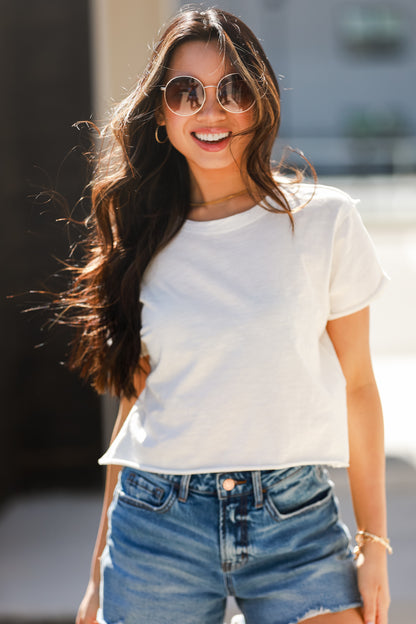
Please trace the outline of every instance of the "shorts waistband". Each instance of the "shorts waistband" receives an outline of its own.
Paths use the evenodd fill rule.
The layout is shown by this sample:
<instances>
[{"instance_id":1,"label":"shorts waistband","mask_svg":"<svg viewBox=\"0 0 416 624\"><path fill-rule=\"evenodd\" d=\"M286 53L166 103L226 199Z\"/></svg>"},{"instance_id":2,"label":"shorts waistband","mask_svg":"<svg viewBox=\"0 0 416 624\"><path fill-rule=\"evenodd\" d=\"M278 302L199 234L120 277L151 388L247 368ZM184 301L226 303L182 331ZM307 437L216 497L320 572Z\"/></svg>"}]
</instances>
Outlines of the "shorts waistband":
<instances>
[{"instance_id":1,"label":"shorts waistband","mask_svg":"<svg viewBox=\"0 0 416 624\"><path fill-rule=\"evenodd\" d=\"M189 474L184 475L174 474L158 474L158 477L173 483L178 491L178 500L185 503L190 491L208 495L216 496L220 499L228 499L235 496L253 495L255 507L260 508L263 504L264 492L270 487L303 470L312 468L309 466L297 466L283 469L259 471L249 471Z\"/></svg>"}]
</instances>

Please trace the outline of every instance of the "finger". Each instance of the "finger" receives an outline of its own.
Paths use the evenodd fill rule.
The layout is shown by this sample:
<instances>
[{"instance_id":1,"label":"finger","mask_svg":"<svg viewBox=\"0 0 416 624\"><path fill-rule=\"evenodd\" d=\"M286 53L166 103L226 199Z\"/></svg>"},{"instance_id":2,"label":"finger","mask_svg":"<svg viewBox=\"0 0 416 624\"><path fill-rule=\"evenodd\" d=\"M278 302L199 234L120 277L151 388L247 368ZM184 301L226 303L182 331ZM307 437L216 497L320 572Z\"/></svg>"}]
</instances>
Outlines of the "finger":
<instances>
[{"instance_id":1,"label":"finger","mask_svg":"<svg viewBox=\"0 0 416 624\"><path fill-rule=\"evenodd\" d=\"M390 602L388 598L386 599L382 599L380 598L378 602L376 618L376 624L388 624L388 612L389 604Z\"/></svg>"},{"instance_id":2,"label":"finger","mask_svg":"<svg viewBox=\"0 0 416 624\"><path fill-rule=\"evenodd\" d=\"M376 624L376 616L377 608L376 610L377 602L377 598L375 594L371 592L372 593L362 595L363 601L363 607L362 611L364 622L366 624Z\"/></svg>"}]
</instances>

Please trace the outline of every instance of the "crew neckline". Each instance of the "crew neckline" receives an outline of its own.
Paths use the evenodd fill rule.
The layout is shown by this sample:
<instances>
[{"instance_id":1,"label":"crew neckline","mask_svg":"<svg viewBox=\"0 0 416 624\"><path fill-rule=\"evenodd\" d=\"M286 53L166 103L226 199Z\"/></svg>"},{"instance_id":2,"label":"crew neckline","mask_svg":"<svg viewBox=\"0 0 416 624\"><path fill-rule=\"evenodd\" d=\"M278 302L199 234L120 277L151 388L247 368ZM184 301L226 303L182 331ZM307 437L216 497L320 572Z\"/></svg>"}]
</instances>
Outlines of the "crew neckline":
<instances>
[{"instance_id":1,"label":"crew neckline","mask_svg":"<svg viewBox=\"0 0 416 624\"><path fill-rule=\"evenodd\" d=\"M256 204L250 208L238 213L225 217L209 220L197 220L187 219L184 224L183 227L186 231L198 233L214 233L225 232L235 230L250 224L256 221L268 212L258 204Z\"/></svg>"}]
</instances>

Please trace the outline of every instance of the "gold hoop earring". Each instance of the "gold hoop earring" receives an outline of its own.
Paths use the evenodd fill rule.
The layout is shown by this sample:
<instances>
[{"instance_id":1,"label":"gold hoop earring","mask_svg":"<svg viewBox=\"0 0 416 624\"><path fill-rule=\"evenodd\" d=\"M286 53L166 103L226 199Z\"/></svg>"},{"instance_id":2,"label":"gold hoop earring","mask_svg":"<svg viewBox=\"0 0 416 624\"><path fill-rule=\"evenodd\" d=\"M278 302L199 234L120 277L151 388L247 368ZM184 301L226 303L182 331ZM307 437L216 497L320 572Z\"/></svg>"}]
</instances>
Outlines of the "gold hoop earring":
<instances>
[{"instance_id":1,"label":"gold hoop earring","mask_svg":"<svg viewBox=\"0 0 416 624\"><path fill-rule=\"evenodd\" d=\"M159 129L163 126L157 125L155 132L155 139L157 143L162 144L167 143L169 139L167 135L164 140L160 140L159 135L158 137L158 133Z\"/></svg>"}]
</instances>

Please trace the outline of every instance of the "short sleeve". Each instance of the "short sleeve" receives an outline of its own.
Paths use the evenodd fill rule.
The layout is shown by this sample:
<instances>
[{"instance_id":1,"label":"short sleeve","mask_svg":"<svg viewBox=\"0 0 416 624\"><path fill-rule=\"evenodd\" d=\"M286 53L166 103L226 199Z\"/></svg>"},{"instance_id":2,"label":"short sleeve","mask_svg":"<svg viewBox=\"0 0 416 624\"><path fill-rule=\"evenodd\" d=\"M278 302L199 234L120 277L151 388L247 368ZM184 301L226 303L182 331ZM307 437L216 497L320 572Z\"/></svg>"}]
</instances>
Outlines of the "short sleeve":
<instances>
[{"instance_id":1,"label":"short sleeve","mask_svg":"<svg viewBox=\"0 0 416 624\"><path fill-rule=\"evenodd\" d=\"M374 245L364 225L356 207L356 202L348 198L346 210L340 220L336 230L334 239L330 283L330 311L328 319L332 320L358 311L366 307L383 289L389 279L381 267Z\"/></svg>"}]
</instances>

